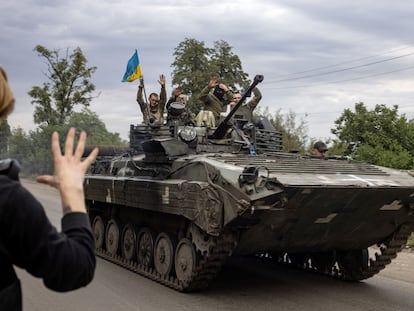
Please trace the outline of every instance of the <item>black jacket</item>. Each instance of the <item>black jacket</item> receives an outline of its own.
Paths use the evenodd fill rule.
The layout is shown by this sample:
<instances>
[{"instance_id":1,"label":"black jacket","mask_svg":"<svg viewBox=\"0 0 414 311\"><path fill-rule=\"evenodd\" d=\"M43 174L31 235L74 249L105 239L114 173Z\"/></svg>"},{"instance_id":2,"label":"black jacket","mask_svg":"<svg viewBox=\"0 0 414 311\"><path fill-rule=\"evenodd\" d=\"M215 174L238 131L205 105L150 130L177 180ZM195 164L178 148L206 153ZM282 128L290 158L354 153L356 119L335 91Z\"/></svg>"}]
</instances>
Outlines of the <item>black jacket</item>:
<instances>
[{"instance_id":1,"label":"black jacket","mask_svg":"<svg viewBox=\"0 0 414 311\"><path fill-rule=\"evenodd\" d=\"M53 290L61 292L72 290L85 286L93 279L96 264L94 239L87 214L81 213L68 213L62 219L62 232L57 232L56 228L50 223L40 203L17 181L12 179L5 175L0 174L0 310L3 310L2 301L2 294L11 288L18 288L17 300L21 300L20 287L12 265L15 265L26 270L34 276L42 278L45 286Z\"/></svg>"}]
</instances>

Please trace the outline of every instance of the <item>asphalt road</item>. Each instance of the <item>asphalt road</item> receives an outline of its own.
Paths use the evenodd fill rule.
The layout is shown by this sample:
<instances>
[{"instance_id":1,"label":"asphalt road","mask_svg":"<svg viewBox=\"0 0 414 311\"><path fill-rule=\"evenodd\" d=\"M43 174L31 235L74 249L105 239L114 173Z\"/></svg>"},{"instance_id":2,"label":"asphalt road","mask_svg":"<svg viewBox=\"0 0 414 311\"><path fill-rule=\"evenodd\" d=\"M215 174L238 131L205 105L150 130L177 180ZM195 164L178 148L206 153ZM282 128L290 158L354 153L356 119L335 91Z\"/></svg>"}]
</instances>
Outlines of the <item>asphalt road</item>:
<instances>
[{"instance_id":1,"label":"asphalt road","mask_svg":"<svg viewBox=\"0 0 414 311\"><path fill-rule=\"evenodd\" d=\"M34 278L21 270L17 271L22 282L24 310L83 310L141 310L145 311L160 310L204 310L303 310L414 310L414 253L402 252L386 269L376 276L362 282L352 283L339 281L328 277L287 268L282 266L263 262L253 258L232 258L208 289L202 292L187 294L177 292L103 260L99 259L94 281L88 287L69 293L55 293L45 288L40 280ZM23 182L43 204L52 222L59 228L60 224L61 210L58 196L54 189L29 182Z\"/></svg>"}]
</instances>

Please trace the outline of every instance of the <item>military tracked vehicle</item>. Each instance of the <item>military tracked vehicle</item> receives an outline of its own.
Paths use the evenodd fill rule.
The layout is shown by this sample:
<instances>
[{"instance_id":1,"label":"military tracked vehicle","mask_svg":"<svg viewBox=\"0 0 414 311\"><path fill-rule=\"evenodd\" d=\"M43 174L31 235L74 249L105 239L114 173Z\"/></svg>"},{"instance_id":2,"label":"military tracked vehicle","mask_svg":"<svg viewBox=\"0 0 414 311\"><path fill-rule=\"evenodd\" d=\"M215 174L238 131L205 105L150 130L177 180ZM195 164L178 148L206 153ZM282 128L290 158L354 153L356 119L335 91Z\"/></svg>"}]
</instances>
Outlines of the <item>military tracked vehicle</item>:
<instances>
[{"instance_id":1,"label":"military tracked vehicle","mask_svg":"<svg viewBox=\"0 0 414 311\"><path fill-rule=\"evenodd\" d=\"M149 278L179 291L190 291L204 289L210 284L230 255L254 255L347 280L361 280L371 277L386 267L403 247L414 226L414 178L407 173L341 158L320 159L293 153L282 153L282 135L273 129L245 125L242 129L233 127L232 116L247 98L243 95L241 101L216 128L184 124L180 118L185 108L176 103L169 124L158 127L147 125L130 125L130 147L125 149L102 148L98 159L85 178L85 195L99 256ZM263 76L256 76L248 91L263 80Z\"/></svg>"}]
</instances>

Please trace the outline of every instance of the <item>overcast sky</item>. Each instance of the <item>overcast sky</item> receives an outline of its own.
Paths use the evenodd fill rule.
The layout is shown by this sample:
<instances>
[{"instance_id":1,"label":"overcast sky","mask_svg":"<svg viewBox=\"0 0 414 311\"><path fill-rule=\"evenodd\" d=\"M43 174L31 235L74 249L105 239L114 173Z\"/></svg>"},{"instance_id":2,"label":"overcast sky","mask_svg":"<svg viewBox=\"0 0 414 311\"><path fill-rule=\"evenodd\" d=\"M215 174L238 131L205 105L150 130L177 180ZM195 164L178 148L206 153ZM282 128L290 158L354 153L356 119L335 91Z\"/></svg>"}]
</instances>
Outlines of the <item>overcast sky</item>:
<instances>
[{"instance_id":1,"label":"overcast sky","mask_svg":"<svg viewBox=\"0 0 414 311\"><path fill-rule=\"evenodd\" d=\"M146 84L146 90L159 92L158 77L163 72L167 78L167 93L171 92L171 66L174 48L187 37L203 41L207 47L213 47L214 41L225 40L242 61L243 68L252 80L256 74L264 74L264 81L259 86L264 96L259 106L274 112L278 109L283 113L293 112L308 123L308 135L315 139L331 137L330 130L344 109L354 107L355 102L363 102L371 109L377 104L398 105L399 111L414 119L414 34L414 2L399 0L342 0L321 1L315 0L194 1L182 0L167 1L83 0L21 0L0 2L0 62L6 69L16 100L16 109L8 120L12 128L19 126L26 130L33 129L33 108L28 92L35 85L42 86L45 81L46 64L32 49L39 44L51 49L72 50L80 46L90 65L98 68L92 78L98 96L89 107L105 122L108 131L120 133L122 138L127 139L130 124L140 123L142 119L136 100L137 81L130 83L121 83L128 59L138 49Z\"/></svg>"}]
</instances>

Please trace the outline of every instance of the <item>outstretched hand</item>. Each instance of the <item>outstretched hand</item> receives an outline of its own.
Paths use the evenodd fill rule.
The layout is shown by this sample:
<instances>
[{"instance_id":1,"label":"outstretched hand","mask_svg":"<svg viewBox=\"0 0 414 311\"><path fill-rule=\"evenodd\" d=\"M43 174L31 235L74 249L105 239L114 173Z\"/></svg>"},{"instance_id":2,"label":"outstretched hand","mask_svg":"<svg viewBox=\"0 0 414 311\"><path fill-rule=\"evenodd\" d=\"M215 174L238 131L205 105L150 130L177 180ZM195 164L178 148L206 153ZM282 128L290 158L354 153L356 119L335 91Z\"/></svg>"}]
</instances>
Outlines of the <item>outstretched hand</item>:
<instances>
[{"instance_id":1,"label":"outstretched hand","mask_svg":"<svg viewBox=\"0 0 414 311\"><path fill-rule=\"evenodd\" d=\"M209 82L208 86L211 88L215 87L217 84L217 80L219 79L215 76L212 76Z\"/></svg>"},{"instance_id":2,"label":"outstretched hand","mask_svg":"<svg viewBox=\"0 0 414 311\"><path fill-rule=\"evenodd\" d=\"M49 185L58 189L60 193L64 210L64 212L71 211L86 211L84 204L83 182L86 171L90 165L95 160L98 153L98 148L94 148L93 150L84 161L81 161L85 146L86 138L86 134L83 130L80 134L78 143L74 151L74 147L75 129L71 128L68 133L66 138L64 154L62 154L59 144L59 137L57 132L52 133L52 141L51 143L54 162L54 176L46 175L38 176L36 179L39 183L43 183Z\"/></svg>"},{"instance_id":3,"label":"outstretched hand","mask_svg":"<svg viewBox=\"0 0 414 311\"><path fill-rule=\"evenodd\" d=\"M161 74L159 79L158 82L159 82L161 86L165 86L166 80L165 75L163 74Z\"/></svg>"}]
</instances>

